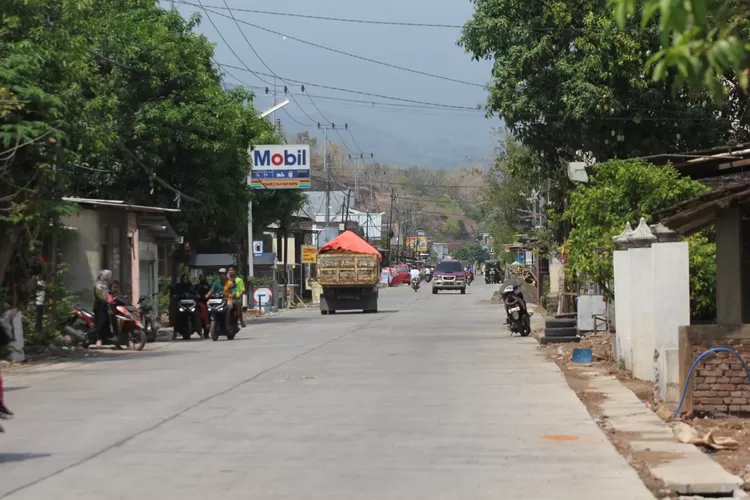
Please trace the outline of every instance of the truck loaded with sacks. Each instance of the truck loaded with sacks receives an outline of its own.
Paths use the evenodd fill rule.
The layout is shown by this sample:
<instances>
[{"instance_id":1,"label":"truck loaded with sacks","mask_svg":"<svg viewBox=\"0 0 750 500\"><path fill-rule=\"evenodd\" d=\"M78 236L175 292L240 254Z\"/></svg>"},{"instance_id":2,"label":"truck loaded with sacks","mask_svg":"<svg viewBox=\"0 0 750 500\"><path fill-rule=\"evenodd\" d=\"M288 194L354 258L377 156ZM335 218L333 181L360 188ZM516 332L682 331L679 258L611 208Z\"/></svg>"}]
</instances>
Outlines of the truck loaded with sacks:
<instances>
[{"instance_id":1,"label":"truck loaded with sacks","mask_svg":"<svg viewBox=\"0 0 750 500\"><path fill-rule=\"evenodd\" d=\"M322 315L333 314L342 310L361 310L368 314L378 312L378 301L381 255L375 248L351 231L346 231L319 249L317 260L317 281L321 286L320 309Z\"/></svg>"}]
</instances>

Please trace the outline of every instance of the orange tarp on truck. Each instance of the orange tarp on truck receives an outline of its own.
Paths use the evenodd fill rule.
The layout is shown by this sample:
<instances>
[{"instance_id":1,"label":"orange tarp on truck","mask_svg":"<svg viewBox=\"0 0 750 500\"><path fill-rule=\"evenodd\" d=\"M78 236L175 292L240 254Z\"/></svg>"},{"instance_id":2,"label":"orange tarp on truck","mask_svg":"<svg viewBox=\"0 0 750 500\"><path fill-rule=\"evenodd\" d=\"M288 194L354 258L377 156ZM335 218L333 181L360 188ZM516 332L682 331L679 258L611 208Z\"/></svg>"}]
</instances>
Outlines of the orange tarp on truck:
<instances>
[{"instance_id":1,"label":"orange tarp on truck","mask_svg":"<svg viewBox=\"0 0 750 500\"><path fill-rule=\"evenodd\" d=\"M356 234L350 231L345 231L342 234L330 241L320 249L318 253L321 254L333 251L346 251L355 253L370 254L376 255L379 261L382 259L380 252Z\"/></svg>"}]
</instances>

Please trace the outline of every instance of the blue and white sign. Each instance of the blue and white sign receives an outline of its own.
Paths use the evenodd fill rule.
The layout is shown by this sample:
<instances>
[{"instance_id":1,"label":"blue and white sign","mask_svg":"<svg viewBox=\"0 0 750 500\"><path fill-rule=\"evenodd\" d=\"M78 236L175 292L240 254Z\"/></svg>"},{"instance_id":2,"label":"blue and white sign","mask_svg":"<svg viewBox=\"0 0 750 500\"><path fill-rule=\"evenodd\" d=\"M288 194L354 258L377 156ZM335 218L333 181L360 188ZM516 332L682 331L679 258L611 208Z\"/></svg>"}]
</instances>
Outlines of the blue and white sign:
<instances>
[{"instance_id":1,"label":"blue and white sign","mask_svg":"<svg viewBox=\"0 0 750 500\"><path fill-rule=\"evenodd\" d=\"M263 257L264 253L264 249L263 242L262 240L258 241L253 241L253 256L258 258Z\"/></svg>"},{"instance_id":2,"label":"blue and white sign","mask_svg":"<svg viewBox=\"0 0 750 500\"><path fill-rule=\"evenodd\" d=\"M256 146L252 153L251 189L309 189L311 176L310 151L309 145L263 145Z\"/></svg>"}]
</instances>

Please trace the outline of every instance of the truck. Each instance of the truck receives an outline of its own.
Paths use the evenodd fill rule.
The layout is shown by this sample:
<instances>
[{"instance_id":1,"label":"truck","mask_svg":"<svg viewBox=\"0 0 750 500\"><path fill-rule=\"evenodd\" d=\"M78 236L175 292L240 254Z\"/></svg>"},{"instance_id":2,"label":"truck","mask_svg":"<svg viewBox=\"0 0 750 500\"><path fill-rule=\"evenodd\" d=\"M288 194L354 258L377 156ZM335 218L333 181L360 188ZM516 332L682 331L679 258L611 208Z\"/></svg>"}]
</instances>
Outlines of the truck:
<instances>
[{"instance_id":1,"label":"truck","mask_svg":"<svg viewBox=\"0 0 750 500\"><path fill-rule=\"evenodd\" d=\"M378 302L380 275L380 253L357 235L349 231L346 231L320 249L317 258L317 281L321 285L320 310L322 315L334 314L342 310L361 310L367 313L376 313L378 309Z\"/></svg>"}]
</instances>

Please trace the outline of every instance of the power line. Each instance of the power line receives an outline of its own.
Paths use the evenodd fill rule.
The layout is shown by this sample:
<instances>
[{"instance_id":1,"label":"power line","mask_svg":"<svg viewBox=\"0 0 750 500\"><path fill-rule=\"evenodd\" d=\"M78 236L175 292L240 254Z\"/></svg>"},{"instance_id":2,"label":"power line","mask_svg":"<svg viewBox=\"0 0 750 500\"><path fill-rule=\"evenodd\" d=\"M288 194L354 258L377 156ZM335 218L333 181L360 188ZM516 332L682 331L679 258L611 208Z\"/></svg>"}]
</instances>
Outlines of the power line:
<instances>
[{"instance_id":1,"label":"power line","mask_svg":"<svg viewBox=\"0 0 750 500\"><path fill-rule=\"evenodd\" d=\"M477 111L481 109L475 107L456 105L438 103L391 96L348 89L298 80L286 77L278 77L287 81L305 85L327 89L337 91L350 93L391 100L440 108ZM226 67L243 71L248 71L254 74L255 73L266 76L274 76L269 74L240 67L229 64L217 63L222 67Z\"/></svg>"},{"instance_id":2,"label":"power line","mask_svg":"<svg viewBox=\"0 0 750 500\"><path fill-rule=\"evenodd\" d=\"M201 0L197 0L202 8L206 13L207 18L219 36L238 61L244 66L244 70L249 72L265 83L270 85L271 83L265 80L259 76L259 74L250 69L239 56L230 44L226 40L223 35L214 22L207 10L203 6Z\"/></svg>"},{"instance_id":3,"label":"power line","mask_svg":"<svg viewBox=\"0 0 750 500\"><path fill-rule=\"evenodd\" d=\"M206 9L200 0L198 0L203 10L208 14L209 11L216 15L234 20L235 22L239 22L257 29L264 31L314 47L368 62L399 70L446 81L482 88L486 88L486 85L476 83L443 76L385 62L351 53L305 40L252 23L242 20L238 20L233 17L214 10Z\"/></svg>"},{"instance_id":4,"label":"power line","mask_svg":"<svg viewBox=\"0 0 750 500\"><path fill-rule=\"evenodd\" d=\"M259 14L289 17L293 17L329 21L343 22L364 24L396 26L438 28L460 29L464 26L459 25L428 23L372 20L345 18L288 13L277 12L253 9L241 8L234 8L235 11L245 12ZM174 0L178 3L188 5L196 5L183 0ZM222 9L220 6L208 6L211 8Z\"/></svg>"}]
</instances>

